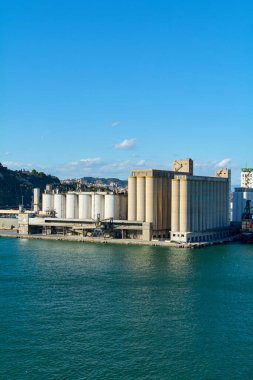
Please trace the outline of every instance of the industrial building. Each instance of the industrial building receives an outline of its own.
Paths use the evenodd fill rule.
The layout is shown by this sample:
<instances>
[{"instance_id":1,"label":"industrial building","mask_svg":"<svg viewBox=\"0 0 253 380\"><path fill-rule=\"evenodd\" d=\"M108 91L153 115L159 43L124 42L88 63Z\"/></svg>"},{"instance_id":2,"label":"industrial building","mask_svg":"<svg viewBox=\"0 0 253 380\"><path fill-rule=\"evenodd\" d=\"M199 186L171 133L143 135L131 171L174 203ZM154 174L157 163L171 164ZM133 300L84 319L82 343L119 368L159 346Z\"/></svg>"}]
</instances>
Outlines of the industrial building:
<instances>
[{"instance_id":1,"label":"industrial building","mask_svg":"<svg viewBox=\"0 0 253 380\"><path fill-rule=\"evenodd\" d=\"M242 168L241 171L241 188L253 188L253 168Z\"/></svg>"},{"instance_id":2,"label":"industrial building","mask_svg":"<svg viewBox=\"0 0 253 380\"><path fill-rule=\"evenodd\" d=\"M242 219L242 215L244 212L246 206L246 202L250 199L252 206L253 204L253 188L245 188L241 187L239 188L235 188L234 192L233 193L233 197L232 218L232 222L236 222L241 223Z\"/></svg>"},{"instance_id":3,"label":"industrial building","mask_svg":"<svg viewBox=\"0 0 253 380\"><path fill-rule=\"evenodd\" d=\"M175 160L172 165L172 170L157 170L153 169L133 170L128 179L128 195L109 192L73 192L61 193L48 185L42 196L41 203L39 189L34 189L34 199L33 203L34 215L28 215L23 213L19 214L19 233L29 233L56 234L86 236L97 236L126 239L151 240L169 240L180 243L202 242L225 238L229 232L229 212L230 170L226 169L218 170L214 177L194 176L193 171L193 162L191 158L185 160Z\"/></svg>"},{"instance_id":4,"label":"industrial building","mask_svg":"<svg viewBox=\"0 0 253 380\"><path fill-rule=\"evenodd\" d=\"M53 190L51 185L47 185L45 191L42 195L42 202L40 201L40 189L34 189L33 204L33 208L34 214L21 213L19 216L19 231L24 234L33 233L41 233L45 235L52 234L89 236L100 236L105 234L109 237L124 238L129 236L131 238L135 236L136 231L145 230L141 223L135 223L133 232L128 223L124 224L127 218L127 197L124 193L117 194L110 192L74 192L60 193L57 189Z\"/></svg>"},{"instance_id":5,"label":"industrial building","mask_svg":"<svg viewBox=\"0 0 253 380\"><path fill-rule=\"evenodd\" d=\"M230 171L226 169L216 171L216 177L209 177L180 175L176 175L172 181L171 236L171 240L181 242L191 242L208 241L226 237L229 233L229 211L230 181Z\"/></svg>"},{"instance_id":6,"label":"industrial building","mask_svg":"<svg viewBox=\"0 0 253 380\"><path fill-rule=\"evenodd\" d=\"M232 202L232 215L231 222L241 224L242 220L242 216L245 210L246 205L247 201L250 201L252 206L253 204L253 168L242 168L241 171L241 187L235 188L233 193Z\"/></svg>"},{"instance_id":7,"label":"industrial building","mask_svg":"<svg viewBox=\"0 0 253 380\"><path fill-rule=\"evenodd\" d=\"M152 238L159 238L169 239L170 235L171 219L171 181L175 174L175 173L192 174L193 172L193 163L192 159L188 159L184 160L174 161L172 171L148 169L146 170L133 170L130 177L128 179L128 221L140 221L150 223L152 230Z\"/></svg>"},{"instance_id":8,"label":"industrial building","mask_svg":"<svg viewBox=\"0 0 253 380\"><path fill-rule=\"evenodd\" d=\"M75 192L59 193L56 189L56 193L48 186L42 196L42 210L41 214L45 214L52 217L53 216L57 218L76 219L88 219L95 220L99 219L101 220L113 218L114 219L127 220L127 196L124 194L115 194L112 192ZM38 189L34 189L34 200L38 193ZM36 203L34 203L34 211L38 210L37 209Z\"/></svg>"},{"instance_id":9,"label":"industrial building","mask_svg":"<svg viewBox=\"0 0 253 380\"><path fill-rule=\"evenodd\" d=\"M178 242L186 242L207 241L215 239L223 238L228 235L229 223L229 207L230 181L231 175L230 170L226 169L217 171L215 177L193 176L193 161L190 159L173 161L172 171L150 170L133 170L128 180L128 221L144 221L151 224L151 235L152 239L159 239L163 238Z\"/></svg>"}]
</instances>

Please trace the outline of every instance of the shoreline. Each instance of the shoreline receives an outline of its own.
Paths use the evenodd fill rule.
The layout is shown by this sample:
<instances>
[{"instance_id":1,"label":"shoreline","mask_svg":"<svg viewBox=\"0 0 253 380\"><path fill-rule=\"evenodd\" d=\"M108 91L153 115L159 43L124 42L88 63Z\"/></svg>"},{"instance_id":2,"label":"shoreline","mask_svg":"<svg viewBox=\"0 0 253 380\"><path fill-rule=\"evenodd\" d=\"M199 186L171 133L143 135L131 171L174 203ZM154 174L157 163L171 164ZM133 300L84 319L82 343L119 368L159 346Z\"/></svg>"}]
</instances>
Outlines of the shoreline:
<instances>
[{"instance_id":1,"label":"shoreline","mask_svg":"<svg viewBox=\"0 0 253 380\"><path fill-rule=\"evenodd\" d=\"M44 240L57 241L63 241L85 243L109 244L124 245L147 246L153 246L173 248L188 248L192 249L208 247L216 245L221 245L235 242L233 238L230 238L222 240L218 240L207 242L185 243L177 243L169 241L161 241L157 240L147 241L140 240L120 239L113 239L101 237L91 237L69 236L58 235L26 234L21 235L14 231L10 230L0 230L0 237L14 238L19 239Z\"/></svg>"}]
</instances>

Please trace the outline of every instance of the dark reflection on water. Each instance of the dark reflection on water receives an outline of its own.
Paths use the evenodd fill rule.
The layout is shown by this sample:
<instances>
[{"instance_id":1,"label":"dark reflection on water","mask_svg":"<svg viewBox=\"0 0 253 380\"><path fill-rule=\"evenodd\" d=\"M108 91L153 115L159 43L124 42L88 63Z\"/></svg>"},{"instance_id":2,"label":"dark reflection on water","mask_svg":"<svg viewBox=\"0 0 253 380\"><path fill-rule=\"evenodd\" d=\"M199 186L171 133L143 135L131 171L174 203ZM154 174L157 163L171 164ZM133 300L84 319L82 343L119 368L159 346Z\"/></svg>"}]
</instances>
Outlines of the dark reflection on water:
<instances>
[{"instance_id":1,"label":"dark reflection on water","mask_svg":"<svg viewBox=\"0 0 253 380\"><path fill-rule=\"evenodd\" d=\"M253 377L253 246L234 245L213 247L202 250L169 249L154 247L138 247L21 240L0 238L1 277L0 378L7 379L249 379Z\"/></svg>"}]
</instances>

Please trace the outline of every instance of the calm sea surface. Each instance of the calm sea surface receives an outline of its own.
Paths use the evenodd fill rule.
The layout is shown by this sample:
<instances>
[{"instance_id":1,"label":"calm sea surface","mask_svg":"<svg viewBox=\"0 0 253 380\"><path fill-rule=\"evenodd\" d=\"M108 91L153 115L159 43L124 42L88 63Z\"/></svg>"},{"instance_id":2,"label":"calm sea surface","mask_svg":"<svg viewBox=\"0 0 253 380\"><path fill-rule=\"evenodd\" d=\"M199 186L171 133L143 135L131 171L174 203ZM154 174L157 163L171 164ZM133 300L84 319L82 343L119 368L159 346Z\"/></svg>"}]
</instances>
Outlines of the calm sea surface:
<instances>
[{"instance_id":1,"label":"calm sea surface","mask_svg":"<svg viewBox=\"0 0 253 380\"><path fill-rule=\"evenodd\" d=\"M139 247L25 240L0 238L0 379L48 379L195 379L253 379L253 245L237 245L217 246L200 250L172 249L153 247Z\"/></svg>"}]
</instances>

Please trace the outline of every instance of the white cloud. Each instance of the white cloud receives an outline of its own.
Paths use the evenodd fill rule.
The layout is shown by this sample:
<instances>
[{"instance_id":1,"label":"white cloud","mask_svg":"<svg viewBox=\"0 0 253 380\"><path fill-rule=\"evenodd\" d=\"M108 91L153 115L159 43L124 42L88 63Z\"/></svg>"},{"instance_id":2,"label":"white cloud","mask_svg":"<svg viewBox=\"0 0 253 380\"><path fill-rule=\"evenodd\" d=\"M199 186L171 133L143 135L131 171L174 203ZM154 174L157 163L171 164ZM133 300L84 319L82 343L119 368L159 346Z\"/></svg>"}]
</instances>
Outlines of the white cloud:
<instances>
[{"instance_id":1,"label":"white cloud","mask_svg":"<svg viewBox=\"0 0 253 380\"><path fill-rule=\"evenodd\" d=\"M101 164L101 158L99 157L94 157L96 158L92 158L80 159L80 162L84 165L90 167L88 166L92 166L96 165Z\"/></svg>"},{"instance_id":2,"label":"white cloud","mask_svg":"<svg viewBox=\"0 0 253 380\"><path fill-rule=\"evenodd\" d=\"M111 126L114 127L118 127L121 123L121 121L117 120L116 120L112 122Z\"/></svg>"},{"instance_id":3,"label":"white cloud","mask_svg":"<svg viewBox=\"0 0 253 380\"><path fill-rule=\"evenodd\" d=\"M225 167L229 164L231 163L231 159L230 158L226 158L222 160L217 163L216 164L217 167Z\"/></svg>"},{"instance_id":4,"label":"white cloud","mask_svg":"<svg viewBox=\"0 0 253 380\"><path fill-rule=\"evenodd\" d=\"M117 160L119 161L115 161L109 162L101 166L100 171L103 175L108 175L108 172L110 175L119 174L124 174L129 172L131 167L132 167L132 162L129 160L122 160L124 161Z\"/></svg>"},{"instance_id":5,"label":"white cloud","mask_svg":"<svg viewBox=\"0 0 253 380\"><path fill-rule=\"evenodd\" d=\"M31 163L27 163L14 161L6 161L2 163L4 167L5 166L8 167L10 169L31 168L33 165Z\"/></svg>"},{"instance_id":6,"label":"white cloud","mask_svg":"<svg viewBox=\"0 0 253 380\"><path fill-rule=\"evenodd\" d=\"M135 146L136 142L136 139L124 139L123 141L119 143L114 145L114 146L116 149L127 150L131 149Z\"/></svg>"},{"instance_id":7,"label":"white cloud","mask_svg":"<svg viewBox=\"0 0 253 380\"><path fill-rule=\"evenodd\" d=\"M138 166L144 166L146 163L147 162L143 159L139 160L136 164Z\"/></svg>"},{"instance_id":8,"label":"white cloud","mask_svg":"<svg viewBox=\"0 0 253 380\"><path fill-rule=\"evenodd\" d=\"M219 161L195 161L194 164L194 174L199 175L210 176L214 176L217 169L218 168L224 168L229 166L230 169L232 169L231 161L233 161L229 158L226 158ZM234 166L233 164L233 169L236 168L235 164Z\"/></svg>"},{"instance_id":9,"label":"white cloud","mask_svg":"<svg viewBox=\"0 0 253 380\"><path fill-rule=\"evenodd\" d=\"M100 177L113 177L115 176L123 179L128 177L133 169L147 165L146 160L138 158L131 158L124 160L104 160L100 157L93 158L83 158L79 160L65 163L51 169L51 173L55 175L59 176L59 178L79 178L87 176Z\"/></svg>"},{"instance_id":10,"label":"white cloud","mask_svg":"<svg viewBox=\"0 0 253 380\"><path fill-rule=\"evenodd\" d=\"M103 162L100 157L97 157L93 158L83 158L77 161L74 161L62 164L55 168L57 172L61 173L57 175L62 175L62 174L70 176L72 175L77 176L80 172L82 177L83 173L90 174L94 172L94 169L99 168L103 165Z\"/></svg>"}]
</instances>

